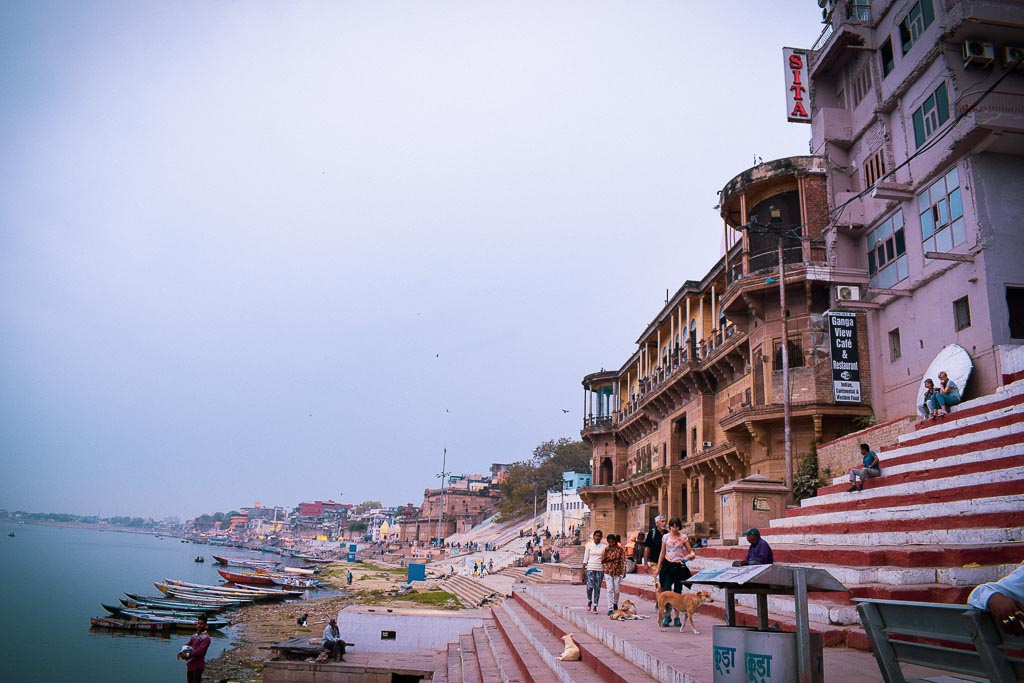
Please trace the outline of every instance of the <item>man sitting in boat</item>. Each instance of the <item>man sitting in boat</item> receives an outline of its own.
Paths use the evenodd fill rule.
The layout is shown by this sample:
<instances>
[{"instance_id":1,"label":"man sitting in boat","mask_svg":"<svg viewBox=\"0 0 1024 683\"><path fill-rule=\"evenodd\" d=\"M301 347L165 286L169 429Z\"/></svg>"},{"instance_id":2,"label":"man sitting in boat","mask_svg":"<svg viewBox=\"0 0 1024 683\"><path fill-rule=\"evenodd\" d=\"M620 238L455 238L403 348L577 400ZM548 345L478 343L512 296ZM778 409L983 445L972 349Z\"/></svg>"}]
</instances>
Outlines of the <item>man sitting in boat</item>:
<instances>
[{"instance_id":1,"label":"man sitting in boat","mask_svg":"<svg viewBox=\"0 0 1024 683\"><path fill-rule=\"evenodd\" d=\"M322 646L326 654L338 661L344 661L345 648L347 644L341 637L337 622L335 618L331 618L322 635Z\"/></svg>"}]
</instances>

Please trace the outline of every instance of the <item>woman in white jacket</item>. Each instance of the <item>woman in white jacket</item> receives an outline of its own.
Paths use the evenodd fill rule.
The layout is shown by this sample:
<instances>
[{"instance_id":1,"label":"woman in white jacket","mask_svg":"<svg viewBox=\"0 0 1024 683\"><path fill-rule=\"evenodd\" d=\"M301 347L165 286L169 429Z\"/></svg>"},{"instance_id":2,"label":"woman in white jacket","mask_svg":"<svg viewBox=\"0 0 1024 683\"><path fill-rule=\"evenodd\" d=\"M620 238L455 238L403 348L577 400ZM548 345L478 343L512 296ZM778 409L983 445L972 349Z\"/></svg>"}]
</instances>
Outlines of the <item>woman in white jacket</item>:
<instances>
[{"instance_id":1,"label":"woman in white jacket","mask_svg":"<svg viewBox=\"0 0 1024 683\"><path fill-rule=\"evenodd\" d=\"M588 596L587 611L598 612L598 606L604 574L602 561L604 551L608 546L603 540L603 534L602 530L595 530L592 536L592 540L586 544L584 552L583 563L586 576L587 598Z\"/></svg>"}]
</instances>

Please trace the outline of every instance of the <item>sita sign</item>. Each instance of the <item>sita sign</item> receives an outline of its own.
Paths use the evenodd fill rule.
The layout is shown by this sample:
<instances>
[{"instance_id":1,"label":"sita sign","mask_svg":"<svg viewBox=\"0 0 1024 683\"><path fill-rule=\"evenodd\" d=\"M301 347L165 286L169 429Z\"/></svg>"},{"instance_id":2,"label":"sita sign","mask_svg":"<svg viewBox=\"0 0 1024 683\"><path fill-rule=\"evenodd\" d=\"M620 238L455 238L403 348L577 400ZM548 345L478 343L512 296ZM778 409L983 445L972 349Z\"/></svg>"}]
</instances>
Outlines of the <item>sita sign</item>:
<instances>
[{"instance_id":1,"label":"sita sign","mask_svg":"<svg viewBox=\"0 0 1024 683\"><path fill-rule=\"evenodd\" d=\"M785 66L785 79L787 91L787 121L811 123L807 74L807 54L805 50L787 47L783 49Z\"/></svg>"}]
</instances>

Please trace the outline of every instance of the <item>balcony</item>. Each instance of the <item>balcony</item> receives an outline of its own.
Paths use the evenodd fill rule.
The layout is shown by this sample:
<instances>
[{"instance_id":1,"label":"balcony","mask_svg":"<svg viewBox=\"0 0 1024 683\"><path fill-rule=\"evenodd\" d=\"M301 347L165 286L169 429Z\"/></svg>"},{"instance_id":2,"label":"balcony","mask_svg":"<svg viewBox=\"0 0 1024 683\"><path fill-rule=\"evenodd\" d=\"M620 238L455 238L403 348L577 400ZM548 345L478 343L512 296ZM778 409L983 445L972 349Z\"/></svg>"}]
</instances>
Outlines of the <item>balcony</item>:
<instances>
[{"instance_id":1,"label":"balcony","mask_svg":"<svg viewBox=\"0 0 1024 683\"><path fill-rule=\"evenodd\" d=\"M956 108L958 115L966 114L957 126L954 136L954 147L965 152L977 152L982 151L1020 155L1024 153L1024 142L1021 135L1024 131L1024 94L994 91L985 98L979 105L968 112L975 98L958 102Z\"/></svg>"},{"instance_id":2,"label":"balcony","mask_svg":"<svg viewBox=\"0 0 1024 683\"><path fill-rule=\"evenodd\" d=\"M844 6L837 7L830 17L828 23L811 49L810 72L813 78L820 76L822 72L853 58L846 48L853 46L863 47L870 44L872 17L870 0L848 0Z\"/></svg>"},{"instance_id":3,"label":"balcony","mask_svg":"<svg viewBox=\"0 0 1024 683\"><path fill-rule=\"evenodd\" d=\"M820 135L825 142L834 144L844 149L849 149L855 140L849 111L843 108L821 108L818 112L818 120L820 124ZM817 138L819 134L814 136Z\"/></svg>"}]
</instances>

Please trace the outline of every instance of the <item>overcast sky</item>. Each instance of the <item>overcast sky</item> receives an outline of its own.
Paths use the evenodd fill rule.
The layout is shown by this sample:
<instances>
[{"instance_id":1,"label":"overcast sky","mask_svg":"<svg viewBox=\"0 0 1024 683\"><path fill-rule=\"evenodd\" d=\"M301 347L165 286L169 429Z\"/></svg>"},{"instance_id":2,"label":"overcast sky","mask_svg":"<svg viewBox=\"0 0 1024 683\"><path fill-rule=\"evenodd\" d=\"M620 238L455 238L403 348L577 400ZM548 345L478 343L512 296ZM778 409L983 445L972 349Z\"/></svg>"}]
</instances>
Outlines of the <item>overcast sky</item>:
<instances>
[{"instance_id":1,"label":"overcast sky","mask_svg":"<svg viewBox=\"0 0 1024 683\"><path fill-rule=\"evenodd\" d=\"M808 153L809 126L785 122L782 47L811 47L822 28L813 0L678 2L61 2L5 0L0 15L0 509L184 518L254 504L291 506L312 499L418 504L444 465L454 473L487 472L491 463L525 460L542 440L580 436L584 374L622 365L669 291L705 274L722 252L716 192L755 161Z\"/></svg>"}]
</instances>

